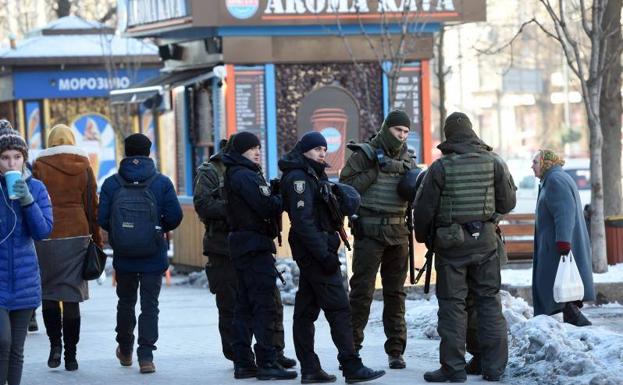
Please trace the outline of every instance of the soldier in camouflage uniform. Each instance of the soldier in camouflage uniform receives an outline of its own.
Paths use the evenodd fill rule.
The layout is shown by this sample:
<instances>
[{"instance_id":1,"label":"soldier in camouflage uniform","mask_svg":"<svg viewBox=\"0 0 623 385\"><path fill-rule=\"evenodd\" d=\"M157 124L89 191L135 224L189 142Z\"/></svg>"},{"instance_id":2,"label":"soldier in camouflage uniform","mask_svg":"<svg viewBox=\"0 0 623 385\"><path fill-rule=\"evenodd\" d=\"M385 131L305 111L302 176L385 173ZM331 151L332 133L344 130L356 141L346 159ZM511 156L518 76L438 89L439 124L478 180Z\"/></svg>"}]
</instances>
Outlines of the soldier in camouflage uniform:
<instances>
[{"instance_id":1,"label":"soldier in camouflage uniform","mask_svg":"<svg viewBox=\"0 0 623 385\"><path fill-rule=\"evenodd\" d=\"M219 315L219 330L221 338L223 354L227 360L234 361L234 355L232 346L233 336L233 319L237 288L237 281L235 269L229 252L227 239L229 228L225 207L224 184L225 166L222 161L222 155L227 149L227 141L223 140L220 144L221 151L211 157L209 162L205 162L198 168L193 199L195 210L205 226L205 232L203 242L203 254L209 258L205 268L210 290L215 296ZM276 288L275 297L277 308L277 320L274 327L274 345L277 352L277 361L286 368L290 368L296 365L296 361L283 355L285 346L283 322L283 307L279 290Z\"/></svg>"},{"instance_id":2,"label":"soldier in camouflage uniform","mask_svg":"<svg viewBox=\"0 0 623 385\"><path fill-rule=\"evenodd\" d=\"M405 173L415 167L415 163L409 153L406 144L411 122L406 113L395 109L387 115L379 132L369 142L348 145L353 151L341 173L340 182L351 185L360 193L362 200L356 219L352 224L352 231L355 238L350 297L354 339L357 350L361 349L364 337L364 329L367 324L374 290L377 272L381 268L384 304L383 321L386 337L385 350L388 355L389 367L393 369L401 369L406 367L402 354L406 346L405 300L406 296L404 285L406 278L408 262L408 241L409 233L405 221L407 202L398 195L396 187Z\"/></svg>"},{"instance_id":3,"label":"soldier in camouflage uniform","mask_svg":"<svg viewBox=\"0 0 623 385\"><path fill-rule=\"evenodd\" d=\"M477 316L477 329L477 342L483 379L491 381L499 381L506 367L508 354L506 322L502 314L499 294L500 284L500 254L496 224L502 214L510 212L516 203L514 182L504 161L477 137L467 116L462 113L453 113L446 120L444 127L446 141L437 146L444 155L430 166L417 194L414 207L416 240L424 242L436 252L435 266L437 272L436 293L439 304L438 332L441 338L440 349L441 369L425 373L424 379L429 382L462 382L466 380L466 366L465 359L467 314L466 301L468 294L473 297Z\"/></svg>"}]
</instances>

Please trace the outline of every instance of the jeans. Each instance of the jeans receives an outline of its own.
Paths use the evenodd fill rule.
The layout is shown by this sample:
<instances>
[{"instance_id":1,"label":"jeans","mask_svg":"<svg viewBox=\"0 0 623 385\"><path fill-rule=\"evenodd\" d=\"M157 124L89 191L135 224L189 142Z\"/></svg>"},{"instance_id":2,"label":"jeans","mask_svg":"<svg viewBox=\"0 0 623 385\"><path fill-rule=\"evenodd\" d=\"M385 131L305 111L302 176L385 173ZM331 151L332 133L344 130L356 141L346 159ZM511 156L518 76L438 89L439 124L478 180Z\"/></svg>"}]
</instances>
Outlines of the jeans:
<instances>
[{"instance_id":1,"label":"jeans","mask_svg":"<svg viewBox=\"0 0 623 385\"><path fill-rule=\"evenodd\" d=\"M155 344L158 338L158 324L159 304L158 299L162 283L162 273L128 273L116 271L117 285L116 291L118 298L117 313L116 340L119 344L121 352L125 355L131 355L134 343L134 329L136 325L135 307L137 300L137 293L140 285L140 301L141 313L138 319L138 345L137 354L139 361L153 361L153 352L156 348Z\"/></svg>"},{"instance_id":2,"label":"jeans","mask_svg":"<svg viewBox=\"0 0 623 385\"><path fill-rule=\"evenodd\" d=\"M21 381L23 362L23 353L28 324L33 313L34 309L23 309L11 311L4 309L0 309L0 384L19 385Z\"/></svg>"}]
</instances>

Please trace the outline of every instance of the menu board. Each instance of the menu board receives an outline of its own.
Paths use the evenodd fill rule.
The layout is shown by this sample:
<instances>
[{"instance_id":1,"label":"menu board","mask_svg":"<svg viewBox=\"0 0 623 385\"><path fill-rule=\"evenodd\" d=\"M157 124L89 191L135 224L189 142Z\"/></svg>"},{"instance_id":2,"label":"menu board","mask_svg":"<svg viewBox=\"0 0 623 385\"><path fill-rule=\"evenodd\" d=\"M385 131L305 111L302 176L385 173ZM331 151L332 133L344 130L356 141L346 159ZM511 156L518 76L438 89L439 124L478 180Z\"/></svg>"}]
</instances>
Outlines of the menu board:
<instances>
[{"instance_id":1,"label":"menu board","mask_svg":"<svg viewBox=\"0 0 623 385\"><path fill-rule=\"evenodd\" d=\"M422 161L422 133L421 102L421 66L418 64L406 64L401 67L397 78L396 78L394 102L393 108L404 110L408 114L411 119L411 131L409 135L408 142L409 147L414 150L419 163Z\"/></svg>"},{"instance_id":2,"label":"menu board","mask_svg":"<svg viewBox=\"0 0 623 385\"><path fill-rule=\"evenodd\" d=\"M261 147L261 155L262 169L266 172L266 131L265 108L265 94L264 69L253 68L235 67L235 95L236 129L237 132L247 131L253 133L260 139Z\"/></svg>"}]
</instances>

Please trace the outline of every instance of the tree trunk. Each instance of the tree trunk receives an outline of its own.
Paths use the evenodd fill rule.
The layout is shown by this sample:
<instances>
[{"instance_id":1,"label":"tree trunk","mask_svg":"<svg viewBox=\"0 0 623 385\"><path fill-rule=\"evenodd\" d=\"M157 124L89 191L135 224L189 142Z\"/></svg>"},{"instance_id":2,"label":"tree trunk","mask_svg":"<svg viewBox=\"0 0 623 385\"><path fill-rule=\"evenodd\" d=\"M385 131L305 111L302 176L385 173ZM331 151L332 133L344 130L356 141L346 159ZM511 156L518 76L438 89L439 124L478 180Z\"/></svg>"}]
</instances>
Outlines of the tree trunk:
<instances>
[{"instance_id":1,"label":"tree trunk","mask_svg":"<svg viewBox=\"0 0 623 385\"><path fill-rule=\"evenodd\" d=\"M439 87L439 136L440 142L444 142L445 137L443 129L447 113L445 105L446 92L445 85L445 68L444 45L444 40L445 28L443 25L440 30L436 44L436 55L437 53L436 62L437 62L436 75Z\"/></svg>"},{"instance_id":2,"label":"tree trunk","mask_svg":"<svg viewBox=\"0 0 623 385\"><path fill-rule=\"evenodd\" d=\"M586 107L590 132L590 163L592 192L591 201L591 208L590 212L591 216L590 226L593 270L596 273L603 273L608 271L605 236L604 213L602 158L603 139L600 120L598 116L600 91L599 82L588 80L588 91L585 100Z\"/></svg>"},{"instance_id":3,"label":"tree trunk","mask_svg":"<svg viewBox=\"0 0 623 385\"><path fill-rule=\"evenodd\" d=\"M608 52L606 61L610 62L614 58L612 65L606 69L602 86L599 111L603 138L603 147L602 151L603 163L603 170L607 170L603 175L604 199L604 216L620 215L621 211L622 188L621 183L621 117L623 113L623 107L621 93L621 77L622 73L621 60L618 48L622 43L620 18L621 14L622 0L609 0L602 23L603 30L607 32L615 32L607 41ZM618 54L618 59L612 56Z\"/></svg>"}]
</instances>

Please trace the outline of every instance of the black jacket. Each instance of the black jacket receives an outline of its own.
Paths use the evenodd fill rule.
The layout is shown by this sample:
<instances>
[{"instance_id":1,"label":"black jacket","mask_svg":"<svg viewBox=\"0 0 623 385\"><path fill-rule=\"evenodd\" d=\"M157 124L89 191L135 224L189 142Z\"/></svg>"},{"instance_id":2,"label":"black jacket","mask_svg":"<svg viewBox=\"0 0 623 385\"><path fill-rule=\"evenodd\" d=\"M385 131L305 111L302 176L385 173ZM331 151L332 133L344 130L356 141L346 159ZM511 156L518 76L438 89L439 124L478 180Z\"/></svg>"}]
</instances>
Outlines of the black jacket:
<instances>
[{"instance_id":1,"label":"black jacket","mask_svg":"<svg viewBox=\"0 0 623 385\"><path fill-rule=\"evenodd\" d=\"M234 258L265 252L275 253L276 251L273 240L277 235L273 220L282 213L281 199L280 195L273 195L261 172L261 168L241 155L233 152L223 155L223 162L227 168L225 176L225 189L227 200L226 207L230 226L229 243L230 255Z\"/></svg>"},{"instance_id":2,"label":"black jacket","mask_svg":"<svg viewBox=\"0 0 623 385\"><path fill-rule=\"evenodd\" d=\"M293 257L301 267L301 271L311 279L330 280L335 278L336 274L325 274L321 266L328 264L328 258L337 259L337 253L340 243L339 235L331 223L327 205L322 198L320 192L321 183L329 183L323 167L318 164L313 167L313 162L306 159L297 146L293 151L285 155L279 162L279 167L283 173L281 181L281 188L284 210L288 212L291 225L288 239L293 253Z\"/></svg>"}]
</instances>

